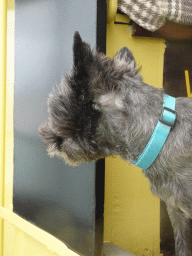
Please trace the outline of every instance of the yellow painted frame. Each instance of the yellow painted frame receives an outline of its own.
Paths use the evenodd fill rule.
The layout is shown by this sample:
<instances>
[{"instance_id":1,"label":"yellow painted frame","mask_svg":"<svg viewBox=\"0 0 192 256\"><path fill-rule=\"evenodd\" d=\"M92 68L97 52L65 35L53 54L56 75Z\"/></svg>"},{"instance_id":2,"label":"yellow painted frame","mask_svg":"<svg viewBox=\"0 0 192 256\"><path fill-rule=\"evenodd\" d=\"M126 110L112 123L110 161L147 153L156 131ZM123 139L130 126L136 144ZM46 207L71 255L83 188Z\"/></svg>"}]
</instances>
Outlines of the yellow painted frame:
<instances>
[{"instance_id":1,"label":"yellow painted frame","mask_svg":"<svg viewBox=\"0 0 192 256\"><path fill-rule=\"evenodd\" d=\"M4 190L4 184L5 162L5 132L6 104L6 42L7 20L7 1L1 0L0 3L1 8L0 9L0 193L1 191L0 200L0 206L4 206L4 193L2 193ZM3 250L3 242L4 236L3 227L3 221L4 220L0 219L0 236L1 234L0 243L0 252L2 256Z\"/></svg>"},{"instance_id":2,"label":"yellow painted frame","mask_svg":"<svg viewBox=\"0 0 192 256\"><path fill-rule=\"evenodd\" d=\"M130 165L118 157L111 157L106 159L105 196L104 227L104 242L111 242L138 256L144 256L151 255L160 256L160 200L152 194L149 188L149 183L139 168ZM108 11L107 36L107 55L112 58L121 47L127 46L132 52L138 65L142 66L141 73L146 83L158 87L162 87L163 81L163 66L165 45L163 39L159 39L139 37L132 37L131 25L128 28L127 24L117 24L117 14L114 12L117 11L117 0L109 0Z\"/></svg>"},{"instance_id":3,"label":"yellow painted frame","mask_svg":"<svg viewBox=\"0 0 192 256\"><path fill-rule=\"evenodd\" d=\"M7 26L7 5L6 1L1 0L0 5L1 6L0 11L0 58L1 56L0 63L0 114L0 146L1 144L0 151L0 169L1 167L0 176L0 189L4 191L4 179L5 159L5 134L6 114L6 42L7 34L6 36ZM5 195L1 194L0 199L0 205L4 207L4 196Z\"/></svg>"}]
</instances>

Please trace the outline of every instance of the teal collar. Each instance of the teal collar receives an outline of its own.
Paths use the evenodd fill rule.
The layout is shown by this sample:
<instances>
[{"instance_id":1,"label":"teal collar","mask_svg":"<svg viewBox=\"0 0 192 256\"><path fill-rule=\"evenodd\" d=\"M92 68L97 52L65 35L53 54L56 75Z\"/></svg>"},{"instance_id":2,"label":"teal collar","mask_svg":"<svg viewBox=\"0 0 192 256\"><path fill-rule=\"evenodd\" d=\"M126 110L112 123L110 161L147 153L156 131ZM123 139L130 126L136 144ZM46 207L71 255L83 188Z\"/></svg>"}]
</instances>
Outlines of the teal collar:
<instances>
[{"instance_id":1,"label":"teal collar","mask_svg":"<svg viewBox=\"0 0 192 256\"><path fill-rule=\"evenodd\" d=\"M171 129L174 125L176 120L175 103L175 98L165 94L164 97L163 112L161 117L157 124L157 125L146 147L143 152L137 160L137 161L133 163L134 165L139 167L143 169L147 169L154 161L158 155L162 148L168 136Z\"/></svg>"}]
</instances>

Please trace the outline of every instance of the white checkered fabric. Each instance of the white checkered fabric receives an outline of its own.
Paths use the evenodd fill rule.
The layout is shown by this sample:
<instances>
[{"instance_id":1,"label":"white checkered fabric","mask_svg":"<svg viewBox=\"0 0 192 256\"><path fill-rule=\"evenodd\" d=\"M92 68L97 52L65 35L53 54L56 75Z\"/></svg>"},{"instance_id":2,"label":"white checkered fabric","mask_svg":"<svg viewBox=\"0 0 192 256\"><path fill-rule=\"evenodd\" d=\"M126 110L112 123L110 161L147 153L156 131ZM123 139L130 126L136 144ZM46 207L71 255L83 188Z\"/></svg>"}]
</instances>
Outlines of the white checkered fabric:
<instances>
[{"instance_id":1,"label":"white checkered fabric","mask_svg":"<svg viewBox=\"0 0 192 256\"><path fill-rule=\"evenodd\" d=\"M166 20L169 20L174 22L188 25L192 25L192 0L118 0L118 8L124 13L128 15L130 19L131 19L139 25L146 29L150 31L154 31L158 29L165 24Z\"/></svg>"}]
</instances>

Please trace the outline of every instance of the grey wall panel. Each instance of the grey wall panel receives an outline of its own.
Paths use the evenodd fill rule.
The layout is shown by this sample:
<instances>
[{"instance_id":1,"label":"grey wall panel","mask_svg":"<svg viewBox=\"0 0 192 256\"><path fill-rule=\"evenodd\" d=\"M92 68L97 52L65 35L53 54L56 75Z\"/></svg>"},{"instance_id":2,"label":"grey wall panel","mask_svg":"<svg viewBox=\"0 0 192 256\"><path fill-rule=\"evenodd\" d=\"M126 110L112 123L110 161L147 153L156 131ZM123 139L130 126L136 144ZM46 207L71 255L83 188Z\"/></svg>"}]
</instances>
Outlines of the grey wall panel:
<instances>
[{"instance_id":1,"label":"grey wall panel","mask_svg":"<svg viewBox=\"0 0 192 256\"><path fill-rule=\"evenodd\" d=\"M96 0L84 0L80 1L68 0L16 0L16 22L15 41L16 45L15 62L15 97L14 114L15 136L14 189L14 211L66 242L71 248L84 255L95 255L95 163L84 164L78 167L70 167L61 160L55 157L51 159L47 156L45 146L40 140L38 136L37 130L39 126L47 117L47 107L46 103L48 95L51 91L52 86L59 84L63 73L68 72L72 66L72 53L73 35L75 31L79 31L83 39L91 44L91 48L96 46Z\"/></svg>"}]
</instances>

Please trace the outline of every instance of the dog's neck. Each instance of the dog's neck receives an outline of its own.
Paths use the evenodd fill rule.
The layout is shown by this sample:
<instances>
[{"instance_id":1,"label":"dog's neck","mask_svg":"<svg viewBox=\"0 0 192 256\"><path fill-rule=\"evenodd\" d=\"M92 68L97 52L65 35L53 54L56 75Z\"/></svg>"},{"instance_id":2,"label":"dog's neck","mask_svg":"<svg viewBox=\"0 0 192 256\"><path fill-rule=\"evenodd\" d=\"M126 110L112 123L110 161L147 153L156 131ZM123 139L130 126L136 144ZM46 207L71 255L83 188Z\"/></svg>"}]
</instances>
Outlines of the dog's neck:
<instances>
[{"instance_id":1,"label":"dog's neck","mask_svg":"<svg viewBox=\"0 0 192 256\"><path fill-rule=\"evenodd\" d=\"M121 92L120 93L120 98L124 100L115 104L119 104L119 108L114 108L110 112L109 109L105 115L105 121L107 124L108 134L112 135L108 139L112 146L111 147L113 150L112 154L119 154L122 158L127 160L132 163L135 162L143 151L151 137L163 110L163 90L152 87L141 82L140 87L136 88L135 86L129 87ZM123 101L123 108L120 107ZM115 98L112 100L115 101Z\"/></svg>"},{"instance_id":2,"label":"dog's neck","mask_svg":"<svg viewBox=\"0 0 192 256\"><path fill-rule=\"evenodd\" d=\"M163 91L153 87L146 85L142 86L142 90L140 93L140 100L139 104L135 105L134 111L129 110L129 115L127 118L127 125L129 129L125 135L127 138L127 144L131 158L131 162L136 161L143 151L151 137L153 133L159 119L162 113L163 107ZM129 102L127 102L127 107L130 108ZM134 101L134 97L132 93L132 98ZM138 100L135 99L135 102L138 102ZM130 117L131 115L131 124L130 121ZM133 94L137 97L137 94Z\"/></svg>"}]
</instances>

